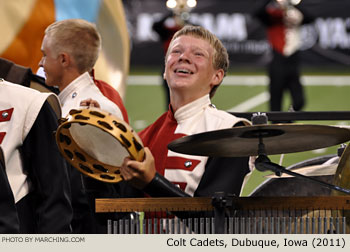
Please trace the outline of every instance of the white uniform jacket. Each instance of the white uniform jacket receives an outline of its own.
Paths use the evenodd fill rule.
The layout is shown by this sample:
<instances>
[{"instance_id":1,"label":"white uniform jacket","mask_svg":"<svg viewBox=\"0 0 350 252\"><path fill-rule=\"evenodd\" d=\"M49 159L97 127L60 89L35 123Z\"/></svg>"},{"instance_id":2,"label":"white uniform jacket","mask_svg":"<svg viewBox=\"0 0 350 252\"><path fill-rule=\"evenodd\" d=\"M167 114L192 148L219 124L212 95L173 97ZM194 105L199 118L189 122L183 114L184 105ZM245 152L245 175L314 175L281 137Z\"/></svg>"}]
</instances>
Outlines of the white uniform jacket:
<instances>
[{"instance_id":1,"label":"white uniform jacket","mask_svg":"<svg viewBox=\"0 0 350 252\"><path fill-rule=\"evenodd\" d=\"M243 178L247 171L243 169L228 167L228 173L221 168L216 166L226 166L230 165L235 166L234 161L230 159L211 159L209 163L208 157L187 155L178 153L168 150L167 145L172 141L180 137L210 131L233 127L235 125L240 122L247 125L251 123L247 120L242 118L238 118L222 110L218 110L211 103L208 94L180 108L174 114L170 109L155 122L140 133L144 145L150 148L154 156L156 165L157 172L162 175L171 182L180 186L183 191L192 196L200 194L198 190L200 188L201 194L208 196L212 190L222 190L233 191L233 189L226 189L224 183L223 178L232 178L227 182L227 187L231 187L231 184L235 184L235 179L238 175L241 169ZM248 167L248 160L242 160L244 166ZM240 188L242 182L237 182Z\"/></svg>"},{"instance_id":2,"label":"white uniform jacket","mask_svg":"<svg viewBox=\"0 0 350 252\"><path fill-rule=\"evenodd\" d=\"M114 103L104 96L95 84L93 80L87 72L81 75L73 81L65 88L60 93L58 96L61 103L62 109L62 116L66 117L71 109L78 109L80 106L80 102L86 99L90 98L97 101L100 105L101 110L106 111L124 120L122 113L118 106Z\"/></svg>"},{"instance_id":3,"label":"white uniform jacket","mask_svg":"<svg viewBox=\"0 0 350 252\"><path fill-rule=\"evenodd\" d=\"M20 148L31 129L45 101L50 97L52 97L58 101L57 96L52 93L42 93L38 91L5 81L1 78L0 83L0 144L4 153L6 168L8 179L15 198L15 202L17 202L22 198L29 193L29 185L27 180L27 176L23 170L23 166L20 152Z\"/></svg>"}]
</instances>

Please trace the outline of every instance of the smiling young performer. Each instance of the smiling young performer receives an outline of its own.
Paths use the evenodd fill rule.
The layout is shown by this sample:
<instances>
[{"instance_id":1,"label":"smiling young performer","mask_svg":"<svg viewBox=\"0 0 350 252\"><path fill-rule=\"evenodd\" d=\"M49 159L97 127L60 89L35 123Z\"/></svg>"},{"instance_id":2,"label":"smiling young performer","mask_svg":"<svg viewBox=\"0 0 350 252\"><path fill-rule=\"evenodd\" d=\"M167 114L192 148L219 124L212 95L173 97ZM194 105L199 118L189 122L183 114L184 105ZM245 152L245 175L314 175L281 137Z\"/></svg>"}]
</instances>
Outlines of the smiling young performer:
<instances>
[{"instance_id":1,"label":"smiling young performer","mask_svg":"<svg viewBox=\"0 0 350 252\"><path fill-rule=\"evenodd\" d=\"M210 196L217 192L225 192L231 194L239 195L245 177L250 171L249 164L249 157L231 158L211 158L200 156L192 156L173 152L167 149L168 144L179 137L241 125L247 125L251 123L244 119L236 117L224 111L216 109L210 100L226 74L229 63L227 51L217 37L201 26L185 26L174 35L166 54L164 78L168 83L170 91L170 101L169 110L151 125L142 131L140 135L145 146L146 158L142 163L126 158L121 169L121 175L135 187L143 190L151 196Z\"/></svg>"}]
</instances>

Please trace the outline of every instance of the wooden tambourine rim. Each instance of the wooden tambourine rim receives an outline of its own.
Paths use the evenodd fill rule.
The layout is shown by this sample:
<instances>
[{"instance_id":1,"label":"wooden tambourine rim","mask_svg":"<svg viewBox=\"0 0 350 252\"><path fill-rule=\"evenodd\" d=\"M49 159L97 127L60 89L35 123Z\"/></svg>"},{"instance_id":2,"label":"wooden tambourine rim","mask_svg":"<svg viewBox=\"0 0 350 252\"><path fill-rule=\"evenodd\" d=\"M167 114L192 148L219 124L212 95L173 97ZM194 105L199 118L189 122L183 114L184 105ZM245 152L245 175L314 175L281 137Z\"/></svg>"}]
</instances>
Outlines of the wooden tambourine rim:
<instances>
[{"instance_id":1,"label":"wooden tambourine rim","mask_svg":"<svg viewBox=\"0 0 350 252\"><path fill-rule=\"evenodd\" d=\"M121 145L125 147L130 156L130 158L141 162L144 158L144 150L143 145L140 139L137 139L134 130L125 122L109 113L100 110L92 109L81 109L77 110L70 110L68 118L62 119L56 133L56 140L59 150L65 159L74 167L84 174L98 180L109 183L118 183L123 179L120 175L120 167L106 164L99 161L87 154L73 139L69 130L70 126L74 123L80 123L82 126L87 124L100 129L109 134L119 141Z\"/></svg>"}]
</instances>

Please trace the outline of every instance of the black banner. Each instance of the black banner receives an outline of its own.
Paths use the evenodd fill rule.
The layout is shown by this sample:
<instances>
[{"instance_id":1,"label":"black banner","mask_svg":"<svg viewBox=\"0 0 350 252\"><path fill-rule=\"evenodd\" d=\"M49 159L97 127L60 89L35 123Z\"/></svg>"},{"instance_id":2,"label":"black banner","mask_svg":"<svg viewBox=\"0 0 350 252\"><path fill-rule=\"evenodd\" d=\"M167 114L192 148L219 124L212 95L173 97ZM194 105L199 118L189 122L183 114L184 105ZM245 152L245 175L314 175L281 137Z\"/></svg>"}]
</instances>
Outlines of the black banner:
<instances>
[{"instance_id":1,"label":"black banner","mask_svg":"<svg viewBox=\"0 0 350 252\"><path fill-rule=\"evenodd\" d=\"M197 0L197 5L190 13L190 22L203 26L211 31L221 39L228 50L230 58L231 66L239 65L244 66L264 66L270 59L270 47L266 37L265 27L253 15L254 11L265 1L261 0ZM305 10L314 17L314 22L301 26L301 35L302 41L301 52L302 62L307 65L314 66L335 66L340 65L345 66L350 65L350 0L302 0L299 5L300 9ZM135 66L153 65L157 66L163 64L164 56L161 43L157 33L152 30L152 24L170 11L165 6L165 0L125 0L124 4L132 46L131 57L131 64Z\"/></svg>"}]
</instances>

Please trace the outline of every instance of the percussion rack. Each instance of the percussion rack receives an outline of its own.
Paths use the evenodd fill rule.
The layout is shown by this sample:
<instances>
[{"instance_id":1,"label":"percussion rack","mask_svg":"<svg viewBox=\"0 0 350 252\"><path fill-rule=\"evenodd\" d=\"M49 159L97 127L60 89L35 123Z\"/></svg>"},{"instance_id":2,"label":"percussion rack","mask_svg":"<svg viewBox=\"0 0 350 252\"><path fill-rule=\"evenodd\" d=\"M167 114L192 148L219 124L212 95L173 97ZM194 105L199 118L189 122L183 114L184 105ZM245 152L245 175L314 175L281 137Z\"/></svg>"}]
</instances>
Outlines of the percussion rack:
<instances>
[{"instance_id":1,"label":"percussion rack","mask_svg":"<svg viewBox=\"0 0 350 252\"><path fill-rule=\"evenodd\" d=\"M217 193L212 198L208 197L190 197L186 198L178 197L148 198L128 198L96 199L96 213L103 213L117 212L122 213L142 212L149 213L165 212L179 217L176 221L177 231L172 231L169 233L182 233L179 222L180 218L185 224L196 223L195 225L190 224L190 231L195 226L194 233L213 233L217 234L232 233L251 233L250 227L252 223L254 227L253 233L275 233L273 232L292 233L291 227L294 226L293 231L295 234L299 229L301 233L315 232L317 224L317 233L328 233L329 228L333 233L333 221L335 221L335 227L336 233L346 233L347 218L350 210L350 196L324 196L282 197L240 197L226 196L222 193ZM158 224L165 221L165 230L169 229L169 219L160 219L155 216L154 223L151 218L144 221L143 226L147 233L157 233L161 228ZM113 233L117 233L118 228L120 233L127 233L134 220L121 219L113 222ZM202 212L212 212L214 217L208 218L199 217ZM140 231L140 224L136 218L136 229ZM307 213L307 215L297 217L297 212L303 213ZM331 211L334 217L327 216L326 211ZM111 219L109 223L108 233L112 233L111 228ZM284 217L283 212L289 212L288 217ZM321 219L321 212L325 213ZM233 216L227 213L233 213ZM314 211L318 211L318 215ZM174 223L170 226L174 227Z\"/></svg>"},{"instance_id":2,"label":"percussion rack","mask_svg":"<svg viewBox=\"0 0 350 252\"><path fill-rule=\"evenodd\" d=\"M214 209L213 202L214 198L206 197L191 197L185 198L179 197L162 197L160 198L104 198L96 199L96 213L121 212L136 212L169 211L213 211ZM257 209L261 210L274 209L278 210L291 209L313 209L336 210L350 210L350 196L314 196L282 197L225 197L224 204L226 207L238 210L252 210Z\"/></svg>"}]
</instances>

